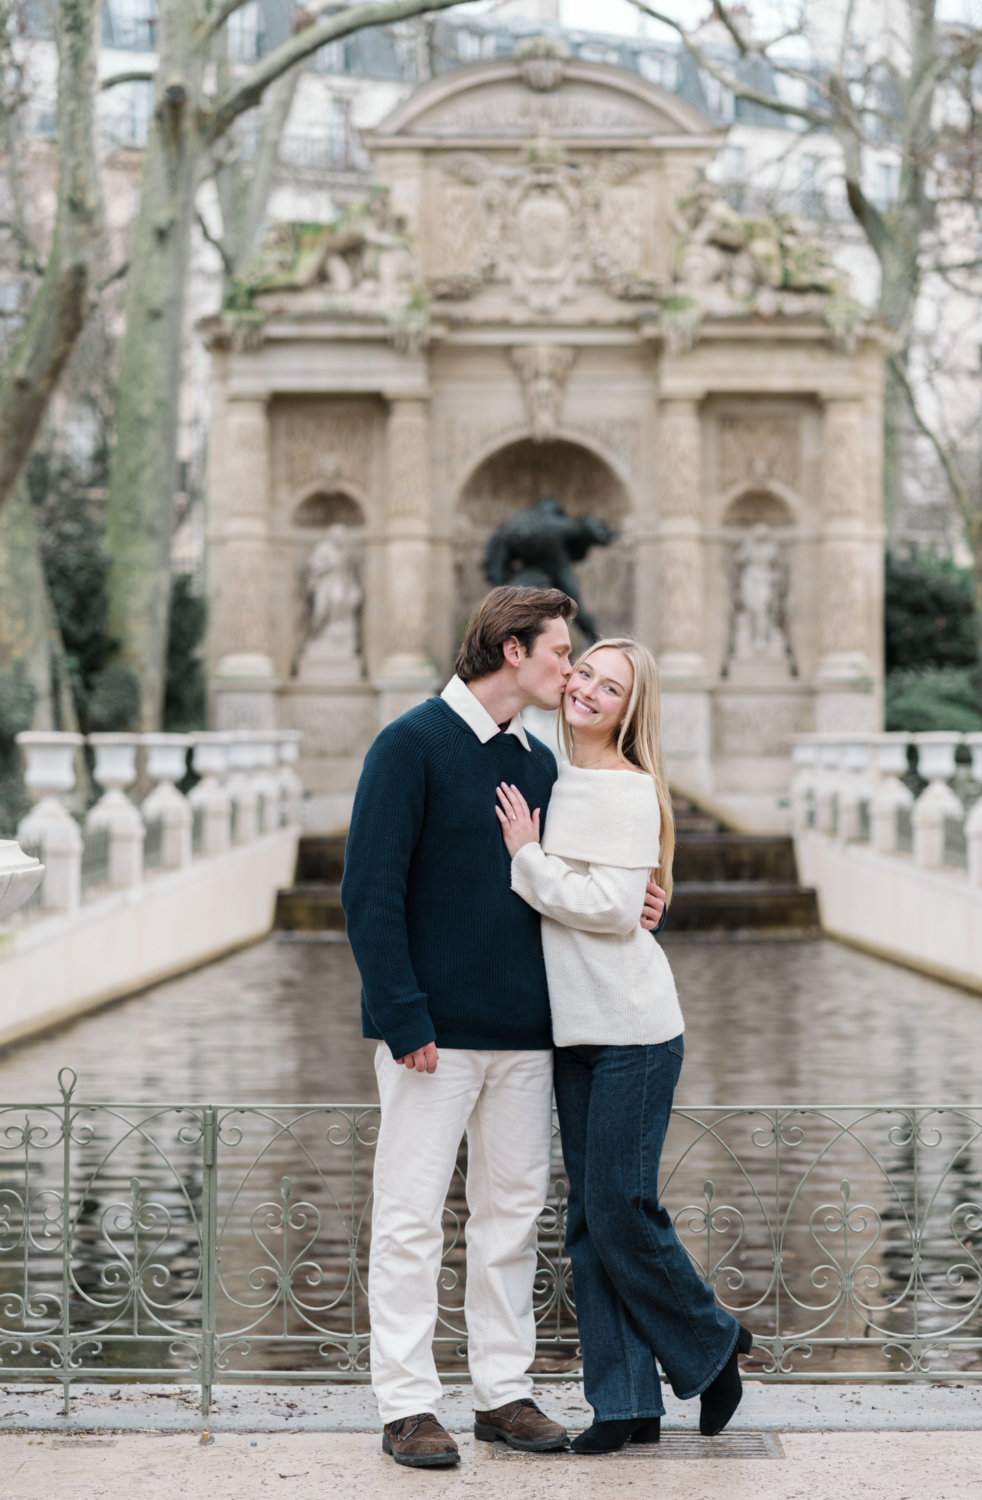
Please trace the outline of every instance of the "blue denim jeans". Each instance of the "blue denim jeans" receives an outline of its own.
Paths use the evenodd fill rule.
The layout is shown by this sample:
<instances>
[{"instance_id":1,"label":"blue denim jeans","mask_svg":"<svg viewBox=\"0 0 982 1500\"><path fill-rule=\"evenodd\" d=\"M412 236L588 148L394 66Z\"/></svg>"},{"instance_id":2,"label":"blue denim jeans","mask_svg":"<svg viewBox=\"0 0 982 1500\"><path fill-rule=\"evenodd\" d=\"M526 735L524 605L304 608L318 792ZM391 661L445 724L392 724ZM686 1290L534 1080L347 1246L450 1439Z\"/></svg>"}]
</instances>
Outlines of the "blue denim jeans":
<instances>
[{"instance_id":1,"label":"blue denim jeans","mask_svg":"<svg viewBox=\"0 0 982 1500\"><path fill-rule=\"evenodd\" d=\"M739 1332L736 1320L720 1308L676 1236L671 1219L657 1199L658 1173L673 1097L683 1061L683 1037L648 1046L580 1046L556 1049L554 1080L569 1192L566 1245L571 1261L584 1367L585 1395L599 1421L664 1415L656 1355L679 1399L689 1399L703 1392L730 1358Z\"/></svg>"}]
</instances>

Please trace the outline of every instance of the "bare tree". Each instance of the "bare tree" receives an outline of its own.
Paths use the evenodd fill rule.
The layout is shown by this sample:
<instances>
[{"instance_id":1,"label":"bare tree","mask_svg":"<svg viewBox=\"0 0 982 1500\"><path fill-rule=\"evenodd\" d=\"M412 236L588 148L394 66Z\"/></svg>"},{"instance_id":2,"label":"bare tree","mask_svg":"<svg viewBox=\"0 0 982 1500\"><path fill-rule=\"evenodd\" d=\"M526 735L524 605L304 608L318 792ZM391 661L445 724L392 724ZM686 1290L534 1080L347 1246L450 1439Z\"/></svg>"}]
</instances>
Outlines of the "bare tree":
<instances>
[{"instance_id":1,"label":"bare tree","mask_svg":"<svg viewBox=\"0 0 982 1500\"><path fill-rule=\"evenodd\" d=\"M981 265L977 209L982 150L978 67L982 52L982 28L938 20L936 0L897 0L902 27L872 38L860 31L861 7L847 0L839 13L839 28L831 46L810 38L806 9L791 27L769 37L755 34L747 8L712 0L712 14L724 34L726 48L710 47L670 15L643 0L631 0L638 10L673 30L699 67L733 95L797 121L805 131L828 132L839 144L848 206L879 266L880 282L876 314L890 337L885 355L884 490L888 509L902 491L903 438L911 420L935 451L963 520L975 560L978 596L982 607L982 509L976 487L968 481L951 429L941 418L944 403L931 400L928 386L916 380L917 312L927 281L977 278ZM892 203L875 202L869 191L871 150L894 150L900 171ZM788 57L791 37L811 40L813 61L801 64ZM760 86L761 63L783 87L775 94ZM817 11L825 29L831 24L830 9Z\"/></svg>"},{"instance_id":2,"label":"bare tree","mask_svg":"<svg viewBox=\"0 0 982 1500\"><path fill-rule=\"evenodd\" d=\"M155 101L145 153L140 206L127 281L126 326L121 353L115 448L107 515L107 543L113 558L110 586L111 628L122 643L122 659L135 670L143 686L142 726L150 729L159 722L163 694L169 588L169 553L173 520L182 339L190 241L198 187L208 171L212 153L242 115L258 106L271 88L324 45L359 29L451 7L458 0L389 0L343 7L313 21L251 66L236 74L217 64L227 55L225 27L245 0L206 3L203 11L196 0L163 0L160 15ZM242 217L244 238L256 216L247 207Z\"/></svg>"},{"instance_id":3,"label":"bare tree","mask_svg":"<svg viewBox=\"0 0 982 1500\"><path fill-rule=\"evenodd\" d=\"M22 328L0 371L0 508L9 497L39 431L53 391L85 321L93 293L93 270L100 250L101 196L94 136L95 64L94 24L99 8L98 0L58 0L53 12L58 59L57 119L58 173L56 213L50 245L44 259L31 236L15 150L15 126L8 98L0 109L0 123L7 166L9 219L5 227L18 243L23 269L37 272L41 277ZM8 0L0 0L0 49L8 48L17 7Z\"/></svg>"}]
</instances>

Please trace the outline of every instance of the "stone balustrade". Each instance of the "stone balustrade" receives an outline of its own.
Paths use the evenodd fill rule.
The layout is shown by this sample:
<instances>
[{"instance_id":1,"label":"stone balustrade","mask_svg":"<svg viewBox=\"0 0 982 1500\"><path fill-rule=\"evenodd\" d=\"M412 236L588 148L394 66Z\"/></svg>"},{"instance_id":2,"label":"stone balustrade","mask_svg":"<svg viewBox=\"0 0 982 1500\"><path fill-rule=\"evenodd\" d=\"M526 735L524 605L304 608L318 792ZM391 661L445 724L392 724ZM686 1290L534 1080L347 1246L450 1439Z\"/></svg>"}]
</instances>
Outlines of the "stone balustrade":
<instances>
[{"instance_id":1,"label":"stone balustrade","mask_svg":"<svg viewBox=\"0 0 982 1500\"><path fill-rule=\"evenodd\" d=\"M795 769L791 786L792 825L796 836L810 828L849 844L869 843L880 853L910 856L920 868L938 870L965 870L972 885L982 885L982 735L946 732L845 735L814 734L795 737L791 753ZM960 746L969 753L959 757Z\"/></svg>"},{"instance_id":2,"label":"stone balustrade","mask_svg":"<svg viewBox=\"0 0 982 1500\"><path fill-rule=\"evenodd\" d=\"M296 827L302 812L303 787L295 768L302 736L297 730L255 732L175 734L104 733L88 735L29 731L16 736L25 758L25 785L38 800L18 827L18 843L0 843L0 914L4 919L14 911L77 913L81 904L106 890L138 888L153 870L177 870L278 829ZM100 795L82 818L70 799L77 798L76 759L87 747L91 755L93 780ZM138 807L130 792L142 776L155 785ZM199 780L187 796L178 787L187 775L189 758Z\"/></svg>"},{"instance_id":3,"label":"stone balustrade","mask_svg":"<svg viewBox=\"0 0 982 1500\"><path fill-rule=\"evenodd\" d=\"M982 739L982 735L947 732L796 736L792 750L791 811L800 878L817 889L823 925L829 932L908 963L982 989Z\"/></svg>"}]
</instances>

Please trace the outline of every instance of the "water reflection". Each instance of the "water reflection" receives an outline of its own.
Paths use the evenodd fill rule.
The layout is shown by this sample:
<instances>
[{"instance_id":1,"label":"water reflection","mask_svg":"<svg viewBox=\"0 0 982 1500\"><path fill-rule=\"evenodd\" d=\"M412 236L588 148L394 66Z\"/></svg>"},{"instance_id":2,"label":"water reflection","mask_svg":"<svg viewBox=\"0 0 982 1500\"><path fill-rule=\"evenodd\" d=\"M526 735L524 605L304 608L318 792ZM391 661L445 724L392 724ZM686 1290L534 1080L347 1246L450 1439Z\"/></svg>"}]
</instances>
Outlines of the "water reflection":
<instances>
[{"instance_id":1,"label":"water reflection","mask_svg":"<svg viewBox=\"0 0 982 1500\"><path fill-rule=\"evenodd\" d=\"M124 1112L84 1111L75 1122L72 1170L73 1327L88 1341L74 1352L87 1368L198 1368L203 1296L217 1298L221 1358L230 1369L365 1369L364 1286L373 1117L328 1116L301 1104L375 1102L374 1044L360 1038L357 974L347 945L269 942L152 990L0 1058L0 1099L53 1101L56 1070L67 1062L79 1073L78 1099L131 1102ZM979 1344L980 1130L978 1110L914 1120L907 1114L867 1116L863 1110L728 1116L723 1106L952 1104L982 1099L982 1000L826 941L808 943L676 944L668 948L687 1018L686 1057L665 1165L672 1170L666 1198L691 1249L719 1294L760 1336L783 1339L775 1354L786 1368L839 1371L871 1367L866 1351L799 1347L805 1335L906 1341L877 1366L899 1372L921 1356L961 1369L977 1361ZM45 1351L63 1358L58 1256L59 1119L34 1112L30 1118L50 1132L35 1148L29 1184L12 1138L0 1161L0 1338L6 1363L40 1369ZM544 1232L537 1298L545 1343L542 1368L562 1368L574 1353L559 1201ZM463 1185L459 1177L447 1206L441 1364L460 1366ZM208 1110L142 1111L146 1101L286 1106L247 1115L217 1111L218 1198L210 1205L200 1169ZM211 1212L221 1241L221 1265L211 1294L203 1283L200 1243ZM17 1256L30 1247L33 1282L25 1305ZM952 1347L945 1357L931 1350L941 1332Z\"/></svg>"}]
</instances>

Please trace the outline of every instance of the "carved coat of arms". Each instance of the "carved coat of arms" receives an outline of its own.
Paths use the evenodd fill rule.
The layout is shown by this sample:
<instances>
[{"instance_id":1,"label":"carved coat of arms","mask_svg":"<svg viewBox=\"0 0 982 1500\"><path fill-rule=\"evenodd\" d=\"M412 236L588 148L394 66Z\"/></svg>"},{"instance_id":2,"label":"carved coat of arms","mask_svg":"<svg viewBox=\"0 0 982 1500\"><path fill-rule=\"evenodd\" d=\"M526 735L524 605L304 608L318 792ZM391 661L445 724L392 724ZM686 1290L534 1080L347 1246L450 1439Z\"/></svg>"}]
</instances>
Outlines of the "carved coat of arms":
<instances>
[{"instance_id":1,"label":"carved coat of arms","mask_svg":"<svg viewBox=\"0 0 982 1500\"><path fill-rule=\"evenodd\" d=\"M550 313L578 295L582 283L600 283L616 298L651 302L659 295L659 286L612 251L610 189L638 170L634 162L624 153L610 155L593 168L564 160L550 141L535 142L523 166L503 166L476 152L459 152L446 162L446 174L475 188L476 246L466 267L431 279L428 286L435 297L461 301L474 295L483 285L497 280L510 283L513 296L536 313ZM638 224L632 234L616 236L620 244L636 251L632 259L642 258Z\"/></svg>"}]
</instances>

